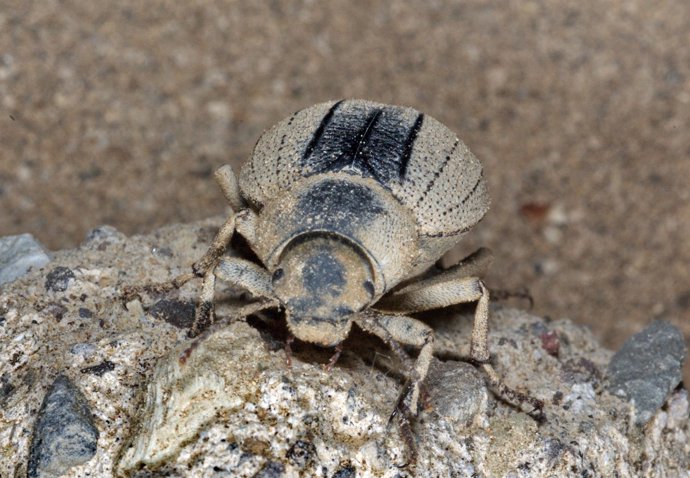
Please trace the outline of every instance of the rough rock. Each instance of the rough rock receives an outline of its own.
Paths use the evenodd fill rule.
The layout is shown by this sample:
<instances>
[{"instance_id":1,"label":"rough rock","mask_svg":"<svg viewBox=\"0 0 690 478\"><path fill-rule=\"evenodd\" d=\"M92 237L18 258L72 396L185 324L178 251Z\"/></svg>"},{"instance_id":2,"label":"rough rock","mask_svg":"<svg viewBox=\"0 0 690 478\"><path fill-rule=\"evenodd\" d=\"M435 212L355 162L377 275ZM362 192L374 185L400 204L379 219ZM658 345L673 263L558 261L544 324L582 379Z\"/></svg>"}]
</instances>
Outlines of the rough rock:
<instances>
[{"instance_id":1,"label":"rough rock","mask_svg":"<svg viewBox=\"0 0 690 478\"><path fill-rule=\"evenodd\" d=\"M537 477L556 476L683 476L690 465L690 430L687 391L676 387L644 427L632 426L633 410L628 400L609 392L604 374L613 354L599 345L587 330L565 319L551 321L495 304L492 309L490 343L493 364L508 386L527 392L544 401L547 420L539 424L486 389L481 373L459 359L468 353L473 307L430 313L422 318L436 330L438 357L433 363L421 401L423 406L411 427L419 456L416 468L405 467L405 445L397 425L387 423L405 379L405 368L381 340L354 329L336 366L328 373L323 368L333 352L303 343L293 343L292 367L286 365L284 349L285 324L278 312L231 323L221 323L195 340L188 339L184 325L200 284L193 282L168 293L146 293L123 304L124 287L161 282L186 271L203 252L220 222L217 218L196 224L171 226L146 236L89 238L79 249L54 253L54 264L72 272L65 289L44 287L50 270L35 270L0 291L0 417L0 477L26 476L35 453L30 450L39 437L40 405L56 376L65 376L83 395L99 433L97 450L89 460L65 470L63 477L238 476L324 477L493 476ZM218 318L230 317L233 308L247 299L238 291L218 283Z\"/></svg>"},{"instance_id":2,"label":"rough rock","mask_svg":"<svg viewBox=\"0 0 690 478\"><path fill-rule=\"evenodd\" d=\"M663 321L654 321L645 329L631 337L612 358L608 368L609 388L612 393L627 398L635 407L635 422L641 425L646 424L657 410L664 404L672 390L677 387L682 378L682 366L687 354L687 348L682 333L671 324Z\"/></svg>"},{"instance_id":3,"label":"rough rock","mask_svg":"<svg viewBox=\"0 0 690 478\"><path fill-rule=\"evenodd\" d=\"M88 405L83 396L67 377L60 375L55 380L47 393L36 420L29 457L28 478L49 478L62 476L71 467L85 463L92 458L96 451L98 436L98 430L95 425Z\"/></svg>"},{"instance_id":4,"label":"rough rock","mask_svg":"<svg viewBox=\"0 0 690 478\"><path fill-rule=\"evenodd\" d=\"M70 281L75 280L75 275L69 268L62 266L58 266L53 269L47 274L44 286L47 291L60 292L66 291L70 285Z\"/></svg>"},{"instance_id":5,"label":"rough rock","mask_svg":"<svg viewBox=\"0 0 690 478\"><path fill-rule=\"evenodd\" d=\"M30 234L22 234L18 235L0 237L0 285L13 281L27 273L32 268L39 268L44 266L51 260L47 252L43 246Z\"/></svg>"}]
</instances>

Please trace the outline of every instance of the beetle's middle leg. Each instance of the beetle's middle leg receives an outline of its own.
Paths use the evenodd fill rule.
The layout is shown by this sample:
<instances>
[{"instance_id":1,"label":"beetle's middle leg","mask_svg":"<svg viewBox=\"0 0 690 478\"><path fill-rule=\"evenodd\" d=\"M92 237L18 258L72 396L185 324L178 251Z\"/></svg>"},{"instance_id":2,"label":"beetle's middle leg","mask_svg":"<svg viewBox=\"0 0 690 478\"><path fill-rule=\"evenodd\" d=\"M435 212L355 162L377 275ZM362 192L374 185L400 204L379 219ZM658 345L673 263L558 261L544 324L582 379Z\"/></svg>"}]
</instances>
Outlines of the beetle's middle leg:
<instances>
[{"instance_id":1,"label":"beetle's middle leg","mask_svg":"<svg viewBox=\"0 0 690 478\"><path fill-rule=\"evenodd\" d=\"M207 296L213 280L209 276L220 258L225 252L235 231L236 213L243 205L236 177L228 165L218 168L214 175L217 182L232 210L228 218L218 231L204 256L192 265L192 273L184 273L165 283L126 287L122 296L125 302L137 296L142 292L164 293L173 289L178 289L191 280L198 277L204 278L204 284L202 284L202 296Z\"/></svg>"},{"instance_id":2,"label":"beetle's middle leg","mask_svg":"<svg viewBox=\"0 0 690 478\"><path fill-rule=\"evenodd\" d=\"M382 299L374 307L397 312L418 312L442 308L461 303L477 302L471 340L470 359L484 371L492 388L502 397L519 404L527 403L533 407L532 416L539 420L543 419L542 410L544 402L505 386L491 364L488 342L489 300L489 291L478 277L465 277L464 275L468 270L474 272L477 266L464 267L470 264L476 264L481 257L482 250L467 259L474 259L469 262L465 261L439 274L410 284Z\"/></svg>"}]
</instances>

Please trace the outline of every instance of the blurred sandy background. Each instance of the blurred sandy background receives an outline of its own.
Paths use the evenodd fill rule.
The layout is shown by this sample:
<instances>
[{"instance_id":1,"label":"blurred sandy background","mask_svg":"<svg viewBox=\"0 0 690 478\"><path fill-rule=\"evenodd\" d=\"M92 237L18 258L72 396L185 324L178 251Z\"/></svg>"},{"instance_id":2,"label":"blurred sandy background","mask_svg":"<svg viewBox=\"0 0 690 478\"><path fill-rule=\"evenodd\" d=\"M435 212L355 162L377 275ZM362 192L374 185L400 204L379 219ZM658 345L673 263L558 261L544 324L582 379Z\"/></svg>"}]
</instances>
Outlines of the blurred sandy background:
<instances>
[{"instance_id":1,"label":"blurred sandy background","mask_svg":"<svg viewBox=\"0 0 690 478\"><path fill-rule=\"evenodd\" d=\"M221 213L225 203L211 178L212 170L227 161L236 167L248 156L260 132L296 110L326 99L357 97L414 106L451 126L485 164L493 201L490 213L456 254L487 244L498 256L488 282L494 288L528 287L536 300L535 312L589 324L611 348L655 318L669 319L690 336L690 7L688 0L648 1L397 1L141 2L0 0L0 235L30 232L52 249L77 246L88 229L106 222L131 235L173 222L189 221Z\"/></svg>"}]
</instances>

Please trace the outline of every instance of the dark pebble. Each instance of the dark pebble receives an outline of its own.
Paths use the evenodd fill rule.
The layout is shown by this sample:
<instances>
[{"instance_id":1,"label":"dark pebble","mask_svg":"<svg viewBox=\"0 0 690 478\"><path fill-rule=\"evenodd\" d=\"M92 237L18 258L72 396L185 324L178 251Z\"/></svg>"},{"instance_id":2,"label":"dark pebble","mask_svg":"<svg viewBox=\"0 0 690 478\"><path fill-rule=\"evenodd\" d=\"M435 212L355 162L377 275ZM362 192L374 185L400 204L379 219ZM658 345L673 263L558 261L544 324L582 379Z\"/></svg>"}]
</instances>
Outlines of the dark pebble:
<instances>
[{"instance_id":1,"label":"dark pebble","mask_svg":"<svg viewBox=\"0 0 690 478\"><path fill-rule=\"evenodd\" d=\"M156 303L148 309L148 313L157 319L163 320L179 328L188 328L192 326L194 320L195 306L194 301L187 301L164 299Z\"/></svg>"},{"instance_id":2,"label":"dark pebble","mask_svg":"<svg viewBox=\"0 0 690 478\"><path fill-rule=\"evenodd\" d=\"M287 453L287 457L292 464L300 468L304 468L311 463L316 455L316 450L314 445L308 441L298 440L290 448Z\"/></svg>"},{"instance_id":3,"label":"dark pebble","mask_svg":"<svg viewBox=\"0 0 690 478\"><path fill-rule=\"evenodd\" d=\"M9 375L5 372L0 378L0 404L4 404L9 397L15 389L14 385L10 384Z\"/></svg>"},{"instance_id":4,"label":"dark pebble","mask_svg":"<svg viewBox=\"0 0 690 478\"><path fill-rule=\"evenodd\" d=\"M48 304L42 311L53 316L58 323L63 319L64 315L67 311L67 307L55 302L53 302Z\"/></svg>"},{"instance_id":5,"label":"dark pebble","mask_svg":"<svg viewBox=\"0 0 690 478\"><path fill-rule=\"evenodd\" d=\"M45 289L49 291L60 292L67 290L70 284L70 280L75 279L75 275L68 267L58 266L49 272L46 277L45 285Z\"/></svg>"},{"instance_id":6,"label":"dark pebble","mask_svg":"<svg viewBox=\"0 0 690 478\"><path fill-rule=\"evenodd\" d=\"M254 475L254 478L279 478L283 476L284 471L284 467L281 463L269 461Z\"/></svg>"},{"instance_id":7,"label":"dark pebble","mask_svg":"<svg viewBox=\"0 0 690 478\"><path fill-rule=\"evenodd\" d=\"M60 375L54 381L45 397L37 418L33 433L28 465L28 478L37 478L43 476L62 476L70 468L84 463L91 459L95 453L99 434L87 403L82 394L67 377Z\"/></svg>"},{"instance_id":8,"label":"dark pebble","mask_svg":"<svg viewBox=\"0 0 690 478\"><path fill-rule=\"evenodd\" d=\"M106 373L115 370L115 363L106 360L101 363L97 365L89 367L83 368L80 371L84 373L92 374L100 377Z\"/></svg>"},{"instance_id":9,"label":"dark pebble","mask_svg":"<svg viewBox=\"0 0 690 478\"><path fill-rule=\"evenodd\" d=\"M332 478L354 478L355 476L355 470L352 466L348 466L338 470L333 474Z\"/></svg>"},{"instance_id":10,"label":"dark pebble","mask_svg":"<svg viewBox=\"0 0 690 478\"><path fill-rule=\"evenodd\" d=\"M656 321L645 329L631 337L613 357L608 367L609 389L613 394L623 397L635 404L635 423L643 426L664 403L670 393L680 382L682 377L681 372L683 362L687 354L687 348L682 333L668 322Z\"/></svg>"},{"instance_id":11,"label":"dark pebble","mask_svg":"<svg viewBox=\"0 0 690 478\"><path fill-rule=\"evenodd\" d=\"M91 318L93 317L93 313L87 308L79 308L79 309L78 313L80 318Z\"/></svg>"}]
</instances>

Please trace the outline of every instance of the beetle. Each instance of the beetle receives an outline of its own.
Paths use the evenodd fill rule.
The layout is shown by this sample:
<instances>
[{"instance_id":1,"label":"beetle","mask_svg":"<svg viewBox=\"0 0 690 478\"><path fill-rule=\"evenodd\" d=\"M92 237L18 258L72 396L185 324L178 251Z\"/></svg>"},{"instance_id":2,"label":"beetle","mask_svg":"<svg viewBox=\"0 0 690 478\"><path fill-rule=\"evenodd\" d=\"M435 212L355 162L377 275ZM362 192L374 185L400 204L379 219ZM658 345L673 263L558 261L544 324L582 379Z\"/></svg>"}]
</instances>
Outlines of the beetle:
<instances>
[{"instance_id":1,"label":"beetle","mask_svg":"<svg viewBox=\"0 0 690 478\"><path fill-rule=\"evenodd\" d=\"M193 272L174 280L177 287L194 276L204 278L190 336L196 336L212 322L215 281L219 279L248 291L257 298L251 313L268 308L283 309L289 332L297 339L337 350L328 366L333 366L353 323L395 347L399 343L420 349L395 411L404 423L417 412L421 386L433 357L434 337L432 328L408 314L476 301L470 359L481 368L499 394L541 409L541 402L504 386L489 361L488 337L489 291L479 276L492 260L489 250L481 249L453 267L438 272L433 265L483 218L489 207L489 197L481 163L452 131L435 119L412 108L382 104L364 100L342 100L318 104L299 111L262 134L237 178L227 164L214 175L232 211L203 257L193 265ZM223 255L234 233L244 237L260 262Z\"/></svg>"}]
</instances>

